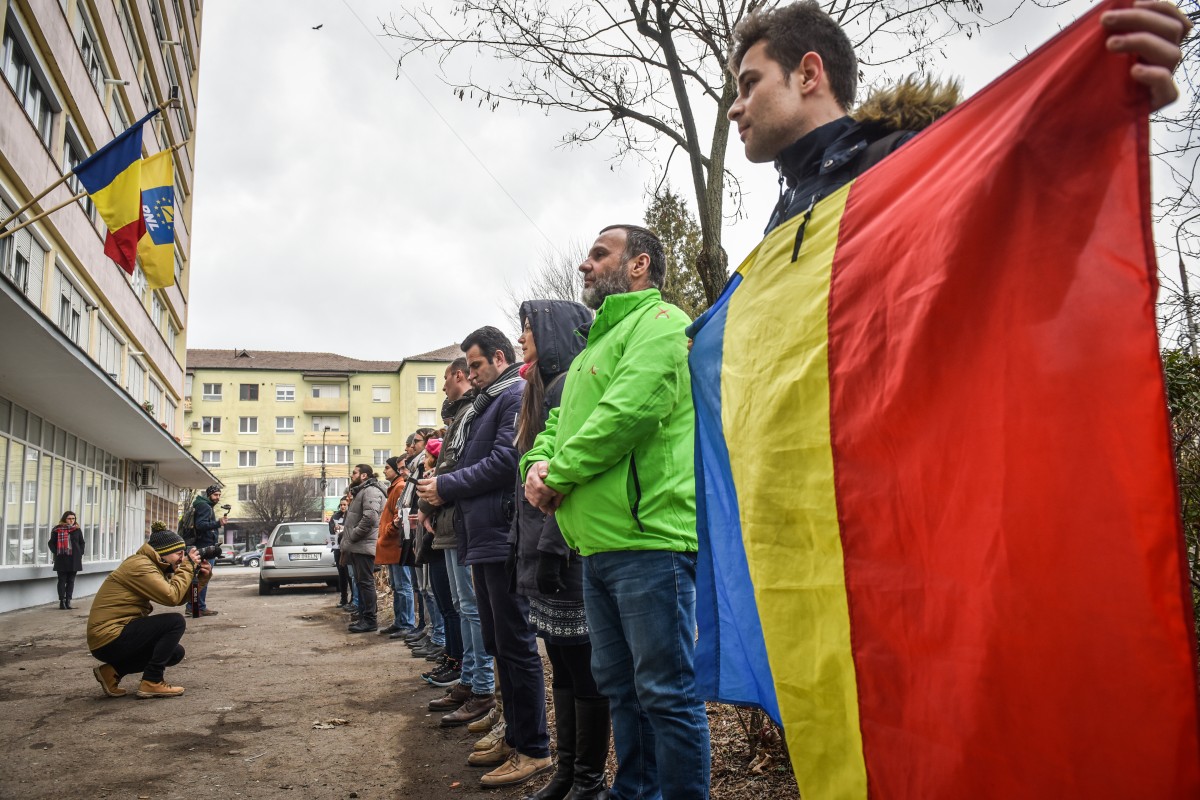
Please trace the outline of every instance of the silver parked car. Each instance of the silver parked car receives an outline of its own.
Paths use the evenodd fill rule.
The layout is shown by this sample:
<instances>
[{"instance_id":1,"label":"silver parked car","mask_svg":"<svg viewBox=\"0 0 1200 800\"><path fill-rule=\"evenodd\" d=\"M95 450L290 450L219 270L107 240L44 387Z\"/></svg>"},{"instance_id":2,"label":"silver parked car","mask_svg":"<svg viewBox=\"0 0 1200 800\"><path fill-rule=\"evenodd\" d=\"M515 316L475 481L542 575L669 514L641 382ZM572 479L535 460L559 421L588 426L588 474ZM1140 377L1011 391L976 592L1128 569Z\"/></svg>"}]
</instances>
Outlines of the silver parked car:
<instances>
[{"instance_id":1,"label":"silver parked car","mask_svg":"<svg viewBox=\"0 0 1200 800\"><path fill-rule=\"evenodd\" d=\"M286 584L309 583L322 583L337 588L337 569L327 540L329 530L326 522L286 522L277 525L270 535L265 545L259 570L259 595L268 595L275 587Z\"/></svg>"}]
</instances>

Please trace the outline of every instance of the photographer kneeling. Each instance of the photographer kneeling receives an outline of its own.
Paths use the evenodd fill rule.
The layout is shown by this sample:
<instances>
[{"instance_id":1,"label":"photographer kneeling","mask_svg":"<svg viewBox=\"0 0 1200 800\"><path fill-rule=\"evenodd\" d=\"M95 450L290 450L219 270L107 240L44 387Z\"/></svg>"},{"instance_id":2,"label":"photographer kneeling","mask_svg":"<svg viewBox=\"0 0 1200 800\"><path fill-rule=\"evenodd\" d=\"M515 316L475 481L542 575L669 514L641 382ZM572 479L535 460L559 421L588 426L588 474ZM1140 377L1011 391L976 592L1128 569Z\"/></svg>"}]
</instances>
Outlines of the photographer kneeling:
<instances>
[{"instance_id":1,"label":"photographer kneeling","mask_svg":"<svg viewBox=\"0 0 1200 800\"><path fill-rule=\"evenodd\" d=\"M184 649L179 643L186 626L183 614L170 613L151 616L152 602L168 606L178 606L188 598L194 573L198 565L200 587L206 586L212 567L193 549L185 551L185 542L175 531L156 531L137 552L123 561L105 580L93 600L87 626L88 646L93 656L104 663L92 671L109 697L123 696L128 692L117 685L125 674L143 673L137 693L138 698L171 697L184 694L184 687L170 686L164 679L164 668L180 663L184 656Z\"/></svg>"}]
</instances>

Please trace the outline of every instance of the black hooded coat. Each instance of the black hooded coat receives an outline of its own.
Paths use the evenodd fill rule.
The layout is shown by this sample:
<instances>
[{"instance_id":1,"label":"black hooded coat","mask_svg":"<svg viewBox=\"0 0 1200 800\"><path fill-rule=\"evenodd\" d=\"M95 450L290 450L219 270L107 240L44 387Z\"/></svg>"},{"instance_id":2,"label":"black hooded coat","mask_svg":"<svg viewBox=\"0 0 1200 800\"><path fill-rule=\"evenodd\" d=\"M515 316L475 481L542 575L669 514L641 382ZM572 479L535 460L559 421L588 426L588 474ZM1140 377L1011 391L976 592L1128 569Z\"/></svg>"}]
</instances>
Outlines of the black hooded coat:
<instances>
[{"instance_id":1,"label":"black hooded coat","mask_svg":"<svg viewBox=\"0 0 1200 800\"><path fill-rule=\"evenodd\" d=\"M594 314L580 303L560 300L537 300L521 303L519 319L523 325L525 319L529 320L537 352L536 367L546 388L541 415L544 423L552 409L560 405L564 380L557 379L565 373L573 360L586 346L585 334L579 331L590 325ZM582 560L564 541L554 515L545 515L526 500L523 487L523 476L518 476L516 495L518 502L509 541L517 549L516 589L519 594L529 597L544 597L537 587L536 577L539 557L543 552L567 560L568 568L562 575L566 588L550 597L557 600L582 601Z\"/></svg>"}]
</instances>

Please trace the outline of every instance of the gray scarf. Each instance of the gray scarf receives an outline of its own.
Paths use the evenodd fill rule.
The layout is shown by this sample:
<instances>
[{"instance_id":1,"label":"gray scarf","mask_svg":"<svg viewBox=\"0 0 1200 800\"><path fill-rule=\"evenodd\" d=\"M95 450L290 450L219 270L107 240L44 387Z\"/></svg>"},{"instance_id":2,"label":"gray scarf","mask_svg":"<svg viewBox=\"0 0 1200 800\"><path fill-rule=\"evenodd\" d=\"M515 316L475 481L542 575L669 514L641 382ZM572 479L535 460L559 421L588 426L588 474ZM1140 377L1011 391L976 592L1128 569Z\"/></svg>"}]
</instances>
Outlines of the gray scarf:
<instances>
[{"instance_id":1,"label":"gray scarf","mask_svg":"<svg viewBox=\"0 0 1200 800\"><path fill-rule=\"evenodd\" d=\"M460 454L463 445L475 418L484 411L499 394L522 379L519 374L519 366L514 364L507 367L494 382L484 389L478 392L471 406L464 414L459 425L455 429L453 439L449 445L456 454Z\"/></svg>"}]
</instances>

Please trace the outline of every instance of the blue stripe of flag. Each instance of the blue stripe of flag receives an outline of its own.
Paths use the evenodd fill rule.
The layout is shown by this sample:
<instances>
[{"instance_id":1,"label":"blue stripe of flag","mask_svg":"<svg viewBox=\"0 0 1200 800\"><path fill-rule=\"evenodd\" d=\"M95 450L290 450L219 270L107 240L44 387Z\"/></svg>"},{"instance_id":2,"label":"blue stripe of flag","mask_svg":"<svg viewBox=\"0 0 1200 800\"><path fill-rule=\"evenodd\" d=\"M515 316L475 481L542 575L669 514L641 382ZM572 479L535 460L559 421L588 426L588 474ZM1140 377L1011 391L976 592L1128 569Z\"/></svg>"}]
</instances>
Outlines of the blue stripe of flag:
<instances>
[{"instance_id":1,"label":"blue stripe of flag","mask_svg":"<svg viewBox=\"0 0 1200 800\"><path fill-rule=\"evenodd\" d=\"M103 147L77 165L73 171L89 194L94 194L107 186L133 163L141 158L143 124L160 111L155 109L139 120Z\"/></svg>"}]
</instances>

